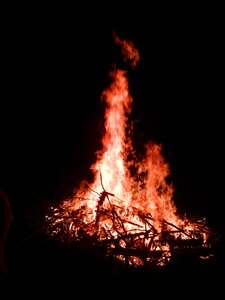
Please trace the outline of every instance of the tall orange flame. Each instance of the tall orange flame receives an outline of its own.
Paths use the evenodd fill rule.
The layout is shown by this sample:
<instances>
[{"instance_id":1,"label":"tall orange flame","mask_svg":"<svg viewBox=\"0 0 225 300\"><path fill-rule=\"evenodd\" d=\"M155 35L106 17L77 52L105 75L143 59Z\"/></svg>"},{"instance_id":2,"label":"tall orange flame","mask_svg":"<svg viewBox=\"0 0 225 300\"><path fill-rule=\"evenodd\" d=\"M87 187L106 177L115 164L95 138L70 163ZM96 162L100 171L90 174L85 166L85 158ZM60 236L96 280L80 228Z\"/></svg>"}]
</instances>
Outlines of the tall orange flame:
<instances>
[{"instance_id":1,"label":"tall orange flame","mask_svg":"<svg viewBox=\"0 0 225 300\"><path fill-rule=\"evenodd\" d=\"M105 134L102 139L102 151L98 151L98 157L96 162L91 168L95 176L94 181L90 186L91 190L100 192L102 188L100 180L100 171L102 176L105 189L112 192L119 198L124 200L125 207L129 207L129 205L133 205L145 211L150 211L156 221L169 218L173 222L177 219L175 216L176 209L172 201L173 191L173 187L166 183L166 178L169 174L169 166L165 163L161 153L161 146L151 143L146 146L146 157L143 161L139 162L137 160L127 163L127 158L130 152L134 152L131 140L126 138L127 121L128 115L131 112L132 98L129 92L128 81L126 77L126 71L117 69L110 73L113 81L108 89L104 90L102 96L107 105L105 113ZM131 42L123 41L114 33L115 42L121 45L122 50L125 60L135 56L136 60L132 61L132 65L137 63L140 55ZM75 193L81 196L90 199L93 197L91 191L84 193L82 188ZM136 176L130 174L128 164L135 164L137 171ZM93 206L89 201L89 206L96 207L96 194L92 200L94 201Z\"/></svg>"},{"instance_id":2,"label":"tall orange flame","mask_svg":"<svg viewBox=\"0 0 225 300\"><path fill-rule=\"evenodd\" d=\"M79 188L75 189L74 198L64 201L60 211L55 210L54 224L58 225L67 223L71 235L76 236L80 228L81 224L86 224L86 233L90 235L96 234L100 240L105 239L109 239L106 232L110 232L110 239L118 237L121 233L120 230L116 229L115 222L124 221L122 231L135 233L150 232L154 223L154 230L163 231L163 228L173 225L183 229L176 234L184 239L194 236L190 233L196 229L196 224L183 217L179 217L176 213L176 208L173 201L173 196L174 190L172 184L167 183L167 178L170 174L169 165L164 160L161 154L161 146L152 142L145 146L146 151L144 159L137 160L132 144L131 138L127 136L128 124L128 118L131 108L133 100L129 92L128 82L125 70L115 69L110 73L112 80L111 85L103 91L102 97L106 104L105 117L105 133L102 139L102 150L97 153L97 160L91 167L94 177L92 183L81 184ZM122 40L114 33L114 37L115 43L121 46L121 50L125 60L134 68L140 58L139 53L131 42ZM170 249L167 244L157 244L157 240L159 241L161 235L158 235L155 243L150 242L149 237L145 239L144 246L154 249ZM120 246L125 248L126 244L125 239L120 239ZM63 215L70 215L74 215L74 219L63 219ZM144 221L142 217L144 214L150 217L151 221ZM53 234L56 234L58 229L54 228ZM131 152L134 159L129 159ZM109 218L109 211L110 209L112 218ZM132 166L136 173L131 172ZM104 214L99 214L100 211L104 211ZM79 222L74 221L77 218ZM133 262L138 264L137 260ZM134 211L138 211L137 215Z\"/></svg>"}]
</instances>

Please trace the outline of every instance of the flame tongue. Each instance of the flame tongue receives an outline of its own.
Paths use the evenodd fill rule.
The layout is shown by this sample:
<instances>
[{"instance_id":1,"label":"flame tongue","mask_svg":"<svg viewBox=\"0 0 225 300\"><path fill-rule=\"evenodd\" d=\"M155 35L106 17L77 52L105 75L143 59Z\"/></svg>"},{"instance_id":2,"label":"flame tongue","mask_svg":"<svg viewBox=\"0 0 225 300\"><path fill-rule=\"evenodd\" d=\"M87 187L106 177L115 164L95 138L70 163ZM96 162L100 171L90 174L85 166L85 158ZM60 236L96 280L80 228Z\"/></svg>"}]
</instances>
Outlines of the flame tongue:
<instances>
[{"instance_id":1,"label":"flame tongue","mask_svg":"<svg viewBox=\"0 0 225 300\"><path fill-rule=\"evenodd\" d=\"M124 70L117 69L111 72L112 82L109 88L103 91L102 97L107 104L105 114L105 134L102 139L103 150L99 152L97 161L92 167L95 176L94 181L90 186L91 190L100 192L103 188L100 178L102 178L104 187L106 191L113 192L118 198L123 199L123 203L124 209L130 205L136 206L146 212L151 212L154 216L155 220L167 218L171 219L175 222L175 207L172 202L173 188L166 183L166 178L169 174L169 169L160 152L162 147L152 143L146 146L146 158L140 162L138 160L127 162L127 157L129 153L133 153L132 142L126 136L128 114L131 112L132 98L129 93L128 81ZM139 58L139 54L131 42L122 41L114 34L115 42L121 45L126 61L131 57ZM128 165L135 165L137 170L135 178L130 175ZM90 190L81 196L89 199L93 197ZM96 206L96 196L93 200ZM78 193L79 194L83 192L82 188ZM131 64L134 65L134 60Z\"/></svg>"},{"instance_id":2,"label":"flame tongue","mask_svg":"<svg viewBox=\"0 0 225 300\"><path fill-rule=\"evenodd\" d=\"M170 241L179 238L185 239L199 237L200 233L196 224L176 215L176 208L173 202L173 187L166 180L169 174L169 167L161 155L161 146L153 143L146 144L146 155L141 161L128 159L129 154L134 154L131 138L127 137L128 122L128 116L131 111L132 99L129 93L126 71L117 69L111 72L112 82L108 89L103 91L102 98L106 102L105 119L105 133L102 139L102 150L97 153L97 160L91 168L94 176L93 182L88 184L88 190L82 185L76 190L74 199L65 201L60 208L54 210L55 219L48 217L52 235L61 235L61 239L66 239L62 228L67 228L67 236L80 239L81 232L89 236L97 236L98 240L106 240L109 245L109 252L113 252L115 256L123 261L124 257L123 248L131 252L129 264L143 264L140 256L146 260L152 260L152 253L156 251L163 253L164 260L170 257ZM140 55L131 42L123 41L114 34L114 41L121 46L124 60L130 63L132 67L136 66ZM138 256L133 248L141 249L142 254ZM136 174L130 173L130 167L134 167ZM147 248L147 253L151 252L151 258L144 252ZM207 234L203 234L204 239Z\"/></svg>"},{"instance_id":3,"label":"flame tongue","mask_svg":"<svg viewBox=\"0 0 225 300\"><path fill-rule=\"evenodd\" d=\"M126 177L127 173L125 164L126 156L126 148L125 139L127 113L130 112L132 100L128 92L128 83L124 71L116 70L112 73L113 81L109 89L105 90L103 93L103 97L107 104L105 115L105 134L102 140L103 150L98 155L98 160L93 167L96 175L94 183L91 188L98 191L102 189L100 182L99 169L101 172L106 190L112 191L120 198L130 199L131 193L129 186L129 178Z\"/></svg>"}]
</instances>

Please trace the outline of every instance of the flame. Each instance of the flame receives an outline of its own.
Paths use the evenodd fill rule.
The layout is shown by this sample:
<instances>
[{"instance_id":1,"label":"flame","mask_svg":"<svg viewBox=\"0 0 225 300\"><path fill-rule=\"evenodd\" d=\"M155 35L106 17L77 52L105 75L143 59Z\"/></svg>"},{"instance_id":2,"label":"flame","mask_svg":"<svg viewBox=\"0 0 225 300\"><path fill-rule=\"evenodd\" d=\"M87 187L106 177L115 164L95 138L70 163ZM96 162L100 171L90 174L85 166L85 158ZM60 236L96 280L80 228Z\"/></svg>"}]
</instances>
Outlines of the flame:
<instances>
[{"instance_id":1,"label":"flame","mask_svg":"<svg viewBox=\"0 0 225 300\"><path fill-rule=\"evenodd\" d=\"M157 256L157 264L161 265L171 257L171 239L176 240L197 239L201 238L203 245L206 241L208 233L206 227L178 215L173 199L174 192L173 185L166 180L170 174L169 165L165 161L161 153L162 146L152 142L145 145L145 157L139 160L132 145L132 139L129 135L128 119L132 108L133 100L129 92L129 86L125 70L115 69L109 73L112 80L110 86L102 92L102 100L106 103L105 116L105 131L102 141L102 150L97 152L97 161L90 167L93 174L93 182L83 182L78 188L74 189L74 197L63 202L60 208L53 208L53 216L47 216L52 235L65 239L65 235L60 234L66 226L67 237L80 240L80 236L96 236L98 241L108 241L109 250L119 261L126 261L125 251L130 252L128 264L135 265L142 265L144 256L146 261L152 261ZM114 42L120 46L124 60L135 68L140 58L139 52L135 48L132 42L121 39L113 32ZM142 255L138 256L134 248L141 249ZM151 256L143 254L151 250ZM158 253L164 255L158 260Z\"/></svg>"},{"instance_id":2,"label":"flame","mask_svg":"<svg viewBox=\"0 0 225 300\"><path fill-rule=\"evenodd\" d=\"M140 59L140 56L138 50L136 49L131 41L123 40L114 32L113 31L114 42L120 46L121 46L121 53L125 62L127 62L132 66L130 67L135 67Z\"/></svg>"}]
</instances>

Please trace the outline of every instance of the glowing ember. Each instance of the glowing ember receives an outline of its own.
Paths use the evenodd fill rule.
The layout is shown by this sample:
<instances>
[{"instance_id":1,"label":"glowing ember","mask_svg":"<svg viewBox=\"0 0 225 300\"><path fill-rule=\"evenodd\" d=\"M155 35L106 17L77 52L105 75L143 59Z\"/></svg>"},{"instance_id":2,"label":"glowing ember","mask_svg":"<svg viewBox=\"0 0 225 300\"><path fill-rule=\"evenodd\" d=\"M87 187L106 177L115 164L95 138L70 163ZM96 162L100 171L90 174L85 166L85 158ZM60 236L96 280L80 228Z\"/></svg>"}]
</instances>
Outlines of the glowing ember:
<instances>
[{"instance_id":1,"label":"glowing ember","mask_svg":"<svg viewBox=\"0 0 225 300\"><path fill-rule=\"evenodd\" d=\"M84 242L88 245L105 248L107 254L130 265L142 265L148 262L163 265L169 261L173 253L180 247L200 247L205 249L209 246L207 241L209 231L204 221L194 221L177 215L173 199L173 186L166 181L170 173L168 164L164 160L161 154L161 146L152 142L145 146L145 157L138 160L132 145L132 141L128 134L128 116L131 111L132 99L129 93L126 70L116 69L111 72L112 83L101 95L106 104L105 117L105 133L102 139L102 150L97 153L97 160L91 168L94 179L92 183L83 182L78 189L74 189L74 197L65 201L57 208L52 208L48 216L46 216L49 233L62 242ZM140 57L138 52L130 41L122 40L114 33L114 42L121 47L122 53L126 62L135 67Z\"/></svg>"}]
</instances>

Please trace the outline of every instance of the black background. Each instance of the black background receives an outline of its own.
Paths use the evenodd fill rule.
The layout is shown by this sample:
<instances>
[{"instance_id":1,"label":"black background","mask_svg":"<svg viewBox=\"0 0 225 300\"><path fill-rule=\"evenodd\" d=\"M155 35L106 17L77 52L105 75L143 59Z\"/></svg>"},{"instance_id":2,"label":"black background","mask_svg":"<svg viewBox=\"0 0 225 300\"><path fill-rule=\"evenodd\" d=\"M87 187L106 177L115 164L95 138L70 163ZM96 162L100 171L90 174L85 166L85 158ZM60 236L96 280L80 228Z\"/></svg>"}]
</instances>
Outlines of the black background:
<instances>
[{"instance_id":1,"label":"black background","mask_svg":"<svg viewBox=\"0 0 225 300\"><path fill-rule=\"evenodd\" d=\"M155 10L128 8L122 11L115 7L92 9L89 5L87 10L51 8L9 9L3 25L4 42L2 46L4 53L2 57L3 69L0 128L1 138L0 163L0 185L7 191L16 221L21 221L26 228L30 226L26 213L31 218L40 210L43 203L47 206L57 193L64 193L90 176L90 166L95 160L95 152L101 147L102 127L104 108L100 100L102 92L109 82L108 74L114 63L121 64L121 59L113 41L112 33L113 29L123 38L131 40L139 51L141 59L136 69L128 69L130 92L133 97L133 106L132 117L135 125L134 138L137 146L151 140L162 144L164 158L169 162L175 190L174 201L179 211L198 218L206 217L209 226L224 233L224 153L223 136L224 120L223 105L224 93L223 72L224 68L223 23L219 9L207 7L163 8ZM17 232L20 240L27 234Z\"/></svg>"}]
</instances>

